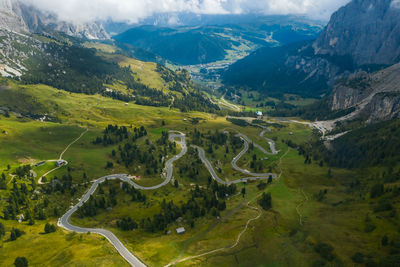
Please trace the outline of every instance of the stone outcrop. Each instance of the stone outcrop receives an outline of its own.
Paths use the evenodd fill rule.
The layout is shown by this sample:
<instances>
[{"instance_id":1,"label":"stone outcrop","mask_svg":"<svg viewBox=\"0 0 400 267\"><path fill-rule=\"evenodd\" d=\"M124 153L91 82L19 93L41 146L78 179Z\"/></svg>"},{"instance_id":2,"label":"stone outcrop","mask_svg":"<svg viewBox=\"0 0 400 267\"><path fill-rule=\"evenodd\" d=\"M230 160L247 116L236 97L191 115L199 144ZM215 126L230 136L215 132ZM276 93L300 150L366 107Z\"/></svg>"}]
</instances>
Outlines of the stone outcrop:
<instances>
[{"instance_id":1,"label":"stone outcrop","mask_svg":"<svg viewBox=\"0 0 400 267\"><path fill-rule=\"evenodd\" d=\"M64 21L60 21L55 15L38 10L34 7L23 3L18 0L0 0L0 29L3 29L16 32L31 32L35 33L40 32L45 32L49 30L61 31L71 36L90 39L95 39L102 40L110 38L108 34L101 23L94 22L90 23L76 24Z\"/></svg>"},{"instance_id":2,"label":"stone outcrop","mask_svg":"<svg viewBox=\"0 0 400 267\"><path fill-rule=\"evenodd\" d=\"M364 72L360 72L352 75L348 78L338 83L333 90L331 97L331 108L333 111L349 109L353 107L357 109L350 118L360 117L364 119L369 123L392 119L400 117L400 64L395 64L393 66L371 74Z\"/></svg>"}]
</instances>

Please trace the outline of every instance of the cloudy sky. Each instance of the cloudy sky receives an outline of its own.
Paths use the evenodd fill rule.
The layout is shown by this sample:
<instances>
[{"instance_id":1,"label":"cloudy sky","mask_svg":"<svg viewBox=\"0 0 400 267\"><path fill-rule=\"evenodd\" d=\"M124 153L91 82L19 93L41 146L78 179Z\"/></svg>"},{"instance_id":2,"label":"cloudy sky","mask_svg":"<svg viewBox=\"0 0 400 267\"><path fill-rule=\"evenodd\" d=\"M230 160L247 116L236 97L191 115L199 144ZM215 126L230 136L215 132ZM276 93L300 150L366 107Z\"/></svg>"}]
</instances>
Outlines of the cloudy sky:
<instances>
[{"instance_id":1,"label":"cloudy sky","mask_svg":"<svg viewBox=\"0 0 400 267\"><path fill-rule=\"evenodd\" d=\"M33 4L42 9L56 13L61 19L85 22L110 18L116 21L123 21L136 22L155 13L174 12L190 12L202 14L232 14L253 13L276 14L303 14L314 19L319 19L328 20L331 14L341 6L351 0L23 0Z\"/></svg>"}]
</instances>

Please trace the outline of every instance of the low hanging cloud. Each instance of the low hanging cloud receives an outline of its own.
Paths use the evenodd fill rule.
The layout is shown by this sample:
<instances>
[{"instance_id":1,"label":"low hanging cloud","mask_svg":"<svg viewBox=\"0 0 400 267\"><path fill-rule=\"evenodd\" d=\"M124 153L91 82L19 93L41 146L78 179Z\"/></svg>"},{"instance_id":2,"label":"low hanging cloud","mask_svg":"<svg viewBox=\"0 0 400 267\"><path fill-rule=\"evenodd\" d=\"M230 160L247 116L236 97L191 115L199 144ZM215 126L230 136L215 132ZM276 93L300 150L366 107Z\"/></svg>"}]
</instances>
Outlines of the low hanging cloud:
<instances>
[{"instance_id":1,"label":"low hanging cloud","mask_svg":"<svg viewBox=\"0 0 400 267\"><path fill-rule=\"evenodd\" d=\"M182 12L190 12L198 14L238 14L259 13L271 15L272 14L296 14L305 15L314 19L322 19L327 20L331 14L341 6L349 2L351 0L22 0L33 5L42 10L52 12L58 15L60 19L78 22L88 22L96 20L102 20L111 19L115 21L124 21L133 23L157 13Z\"/></svg>"}]
</instances>

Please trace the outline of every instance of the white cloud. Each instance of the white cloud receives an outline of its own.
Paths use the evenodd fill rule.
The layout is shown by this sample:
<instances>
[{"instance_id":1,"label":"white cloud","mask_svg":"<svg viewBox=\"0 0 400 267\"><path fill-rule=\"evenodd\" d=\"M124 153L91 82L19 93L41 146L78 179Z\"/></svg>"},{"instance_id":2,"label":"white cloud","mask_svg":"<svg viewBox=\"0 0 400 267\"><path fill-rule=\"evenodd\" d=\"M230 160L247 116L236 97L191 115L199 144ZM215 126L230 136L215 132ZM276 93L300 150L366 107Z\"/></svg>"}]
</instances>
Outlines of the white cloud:
<instances>
[{"instance_id":1,"label":"white cloud","mask_svg":"<svg viewBox=\"0 0 400 267\"><path fill-rule=\"evenodd\" d=\"M61 19L70 21L85 22L110 18L116 21L125 21L136 22L155 13L174 12L191 12L201 14L233 14L252 13L277 14L301 14L312 18L323 19L328 19L331 14L341 6L351 0L22 0L32 4L41 9L56 13Z\"/></svg>"},{"instance_id":2,"label":"white cloud","mask_svg":"<svg viewBox=\"0 0 400 267\"><path fill-rule=\"evenodd\" d=\"M396 8L400 9L400 0L392 0L391 5L392 8Z\"/></svg>"}]
</instances>

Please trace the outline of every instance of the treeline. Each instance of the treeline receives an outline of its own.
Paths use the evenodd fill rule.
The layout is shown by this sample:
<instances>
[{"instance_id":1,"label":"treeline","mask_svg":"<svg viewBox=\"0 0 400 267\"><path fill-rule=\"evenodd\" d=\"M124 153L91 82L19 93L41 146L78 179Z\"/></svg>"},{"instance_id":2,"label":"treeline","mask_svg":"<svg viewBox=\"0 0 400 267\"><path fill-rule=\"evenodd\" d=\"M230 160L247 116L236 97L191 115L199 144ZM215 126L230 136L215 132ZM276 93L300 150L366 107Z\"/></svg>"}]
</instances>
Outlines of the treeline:
<instances>
[{"instance_id":1,"label":"treeline","mask_svg":"<svg viewBox=\"0 0 400 267\"><path fill-rule=\"evenodd\" d=\"M227 122L228 121L236 125L244 127L249 125L249 124L246 120L242 119L232 118L227 118Z\"/></svg>"},{"instance_id":2,"label":"treeline","mask_svg":"<svg viewBox=\"0 0 400 267\"><path fill-rule=\"evenodd\" d=\"M176 98L174 102L173 107L177 108L183 112L196 111L200 111L210 113L215 113L219 111L220 109L218 105L215 105L211 103L209 99L204 97L204 95L199 91L194 89L188 94L184 93L182 98Z\"/></svg>"},{"instance_id":3,"label":"treeline","mask_svg":"<svg viewBox=\"0 0 400 267\"><path fill-rule=\"evenodd\" d=\"M308 164L313 161L318 163L325 162L331 166L349 168L355 168L377 166L377 165L394 166L400 161L400 119L396 120L379 123L351 131L343 136L338 138L331 142L333 149L328 150L318 135L314 136L312 141L299 145L299 154L304 155Z\"/></svg>"},{"instance_id":4,"label":"treeline","mask_svg":"<svg viewBox=\"0 0 400 267\"><path fill-rule=\"evenodd\" d=\"M380 123L371 125L364 128L352 131L337 139L332 143L335 148L333 151L327 151L329 158L329 165L351 168L354 167L361 167L381 165L393 166L400 162L400 119L398 119L393 121Z\"/></svg>"},{"instance_id":5,"label":"treeline","mask_svg":"<svg viewBox=\"0 0 400 267\"><path fill-rule=\"evenodd\" d=\"M147 130L142 126L138 128L133 128L133 133L128 132L128 127L124 126L118 127L120 126L114 125L108 125L103 132L103 137L97 137L92 143L96 145L101 144L105 145L104 146L117 144L122 142L127 139L131 138L134 143L137 139L138 139L144 136L147 136Z\"/></svg>"},{"instance_id":6,"label":"treeline","mask_svg":"<svg viewBox=\"0 0 400 267\"><path fill-rule=\"evenodd\" d=\"M330 106L331 99L327 97L319 100L312 104L302 107L298 107L288 104L279 104L275 106L275 110L268 112L268 115L275 117L299 117L303 119L312 121L319 120L330 120L345 116L345 115L349 114L354 111L354 108L350 108L345 110L331 111Z\"/></svg>"},{"instance_id":7,"label":"treeline","mask_svg":"<svg viewBox=\"0 0 400 267\"><path fill-rule=\"evenodd\" d=\"M191 140L190 139L191 143L200 146L209 147L209 148L213 146L223 146L229 144L233 149L237 149L243 146L243 143L241 139L230 132L229 133L225 132L221 132L217 129L214 131L209 130L206 134L201 132L196 128L194 128L193 132L189 132L188 136L190 136ZM227 153L229 152L228 150Z\"/></svg>"}]
</instances>

